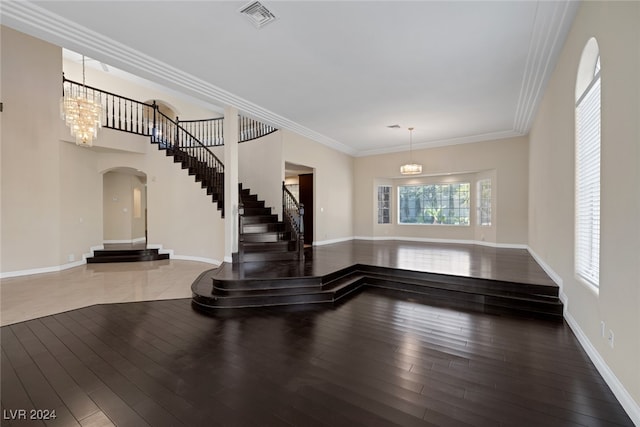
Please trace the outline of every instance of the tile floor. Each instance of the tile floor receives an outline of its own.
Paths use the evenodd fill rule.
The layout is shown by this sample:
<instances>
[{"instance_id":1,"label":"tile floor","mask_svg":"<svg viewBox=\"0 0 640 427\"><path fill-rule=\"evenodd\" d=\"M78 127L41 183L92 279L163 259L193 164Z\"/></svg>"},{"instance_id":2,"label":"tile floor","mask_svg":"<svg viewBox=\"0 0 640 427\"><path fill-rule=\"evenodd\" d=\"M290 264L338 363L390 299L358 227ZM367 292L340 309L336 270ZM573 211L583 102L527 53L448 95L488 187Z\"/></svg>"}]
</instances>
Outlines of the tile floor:
<instances>
[{"instance_id":1,"label":"tile floor","mask_svg":"<svg viewBox=\"0 0 640 427\"><path fill-rule=\"evenodd\" d=\"M99 264L89 264L58 272L3 279L0 282L0 325L3 326L27 320L97 304L184 298L190 298L192 294L190 286L201 272L216 267L210 264L191 261L172 260L131 263Z\"/></svg>"}]
</instances>

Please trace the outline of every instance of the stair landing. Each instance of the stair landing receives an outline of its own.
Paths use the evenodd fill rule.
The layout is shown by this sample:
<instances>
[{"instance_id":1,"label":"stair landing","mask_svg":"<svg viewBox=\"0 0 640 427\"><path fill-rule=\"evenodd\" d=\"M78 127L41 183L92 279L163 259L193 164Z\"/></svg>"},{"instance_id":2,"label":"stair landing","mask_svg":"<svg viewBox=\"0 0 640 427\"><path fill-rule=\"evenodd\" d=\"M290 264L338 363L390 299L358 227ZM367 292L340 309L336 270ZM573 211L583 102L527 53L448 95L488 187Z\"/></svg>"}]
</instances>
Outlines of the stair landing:
<instances>
[{"instance_id":1,"label":"stair landing","mask_svg":"<svg viewBox=\"0 0 640 427\"><path fill-rule=\"evenodd\" d=\"M241 264L223 264L218 268L203 273L192 285L194 308L207 312L215 312L219 309L277 305L296 305L314 303L334 303L346 296L358 291L375 288L384 292L401 293L430 304L501 314L517 315L540 318L562 319L563 306L559 299L559 289L525 249L507 249L470 245L439 244L391 241L378 242L355 240L347 242L313 248L310 256L301 261L252 262Z\"/></svg>"}]
</instances>

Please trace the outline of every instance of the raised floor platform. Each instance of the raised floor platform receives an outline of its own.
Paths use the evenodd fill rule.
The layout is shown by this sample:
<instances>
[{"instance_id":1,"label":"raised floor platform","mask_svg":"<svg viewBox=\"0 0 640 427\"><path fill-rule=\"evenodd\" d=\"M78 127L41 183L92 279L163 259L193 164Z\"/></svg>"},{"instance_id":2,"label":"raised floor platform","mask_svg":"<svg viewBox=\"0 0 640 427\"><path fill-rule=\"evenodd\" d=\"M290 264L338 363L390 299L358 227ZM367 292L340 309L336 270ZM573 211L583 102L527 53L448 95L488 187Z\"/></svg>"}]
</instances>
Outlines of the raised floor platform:
<instances>
[{"instance_id":1,"label":"raised floor platform","mask_svg":"<svg viewBox=\"0 0 640 427\"><path fill-rule=\"evenodd\" d=\"M526 250L495 248L477 245L426 243L399 241L373 241L355 240L342 243L313 247L304 262L284 261L236 264L224 263L218 268L204 272L192 285L194 307L200 311L215 312L221 309L263 306L321 303L333 303L350 294L371 287L381 288L391 292L407 293L429 304L467 309L497 314L512 314L561 320L563 307L559 299L559 288L536 262Z\"/></svg>"}]
</instances>

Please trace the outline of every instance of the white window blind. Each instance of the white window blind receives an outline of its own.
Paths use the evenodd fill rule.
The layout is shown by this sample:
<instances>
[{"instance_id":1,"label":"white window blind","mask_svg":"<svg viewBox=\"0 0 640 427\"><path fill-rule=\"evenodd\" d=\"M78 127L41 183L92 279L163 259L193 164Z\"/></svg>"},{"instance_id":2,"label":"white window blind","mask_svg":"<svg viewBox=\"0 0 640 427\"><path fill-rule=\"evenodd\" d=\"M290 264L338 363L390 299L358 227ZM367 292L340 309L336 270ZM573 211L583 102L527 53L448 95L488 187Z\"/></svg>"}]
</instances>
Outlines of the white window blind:
<instances>
[{"instance_id":1,"label":"white window blind","mask_svg":"<svg viewBox=\"0 0 640 427\"><path fill-rule=\"evenodd\" d=\"M599 287L600 229L600 155L601 137L600 126L601 118L600 73L596 72L594 79L577 102L576 111L576 244L575 252L576 260L576 273L578 277L595 287Z\"/></svg>"}]
</instances>

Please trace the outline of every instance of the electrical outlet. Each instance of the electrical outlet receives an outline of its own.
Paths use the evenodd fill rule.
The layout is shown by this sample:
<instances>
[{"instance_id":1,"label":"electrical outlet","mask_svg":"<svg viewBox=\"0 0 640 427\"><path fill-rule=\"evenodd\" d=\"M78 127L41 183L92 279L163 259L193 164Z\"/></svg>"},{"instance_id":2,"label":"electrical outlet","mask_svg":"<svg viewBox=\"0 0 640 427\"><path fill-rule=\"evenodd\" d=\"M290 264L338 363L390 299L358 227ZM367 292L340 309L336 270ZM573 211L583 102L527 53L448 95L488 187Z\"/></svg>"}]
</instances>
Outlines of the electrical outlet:
<instances>
[{"instance_id":1,"label":"electrical outlet","mask_svg":"<svg viewBox=\"0 0 640 427\"><path fill-rule=\"evenodd\" d=\"M606 322L602 321L600 322L601 336L603 338L604 338L606 333L606 328L605 323Z\"/></svg>"},{"instance_id":2,"label":"electrical outlet","mask_svg":"<svg viewBox=\"0 0 640 427\"><path fill-rule=\"evenodd\" d=\"M614 334L612 330L609 330L608 341L611 348L614 348Z\"/></svg>"}]
</instances>

